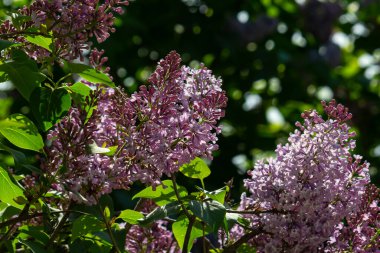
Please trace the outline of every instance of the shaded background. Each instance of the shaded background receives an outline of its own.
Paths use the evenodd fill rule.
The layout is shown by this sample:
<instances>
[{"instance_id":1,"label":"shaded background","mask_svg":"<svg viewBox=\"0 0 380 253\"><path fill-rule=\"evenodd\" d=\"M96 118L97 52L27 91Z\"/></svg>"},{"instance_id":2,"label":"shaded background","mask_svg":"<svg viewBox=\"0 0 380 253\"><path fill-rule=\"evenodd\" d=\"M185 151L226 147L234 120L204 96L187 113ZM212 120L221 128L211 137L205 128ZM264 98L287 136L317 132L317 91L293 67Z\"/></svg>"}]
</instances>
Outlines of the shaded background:
<instances>
[{"instance_id":1,"label":"shaded background","mask_svg":"<svg viewBox=\"0 0 380 253\"><path fill-rule=\"evenodd\" d=\"M380 185L380 50L380 1L372 0L351 1L283 0L203 0L139 0L130 2L125 14L116 20L117 30L104 44L97 46L105 49L115 82L130 92L135 91L139 84L143 84L153 70L157 61L173 49L180 53L184 63L194 67L203 62L218 76L222 76L229 100L226 116L222 122L223 132L219 139L220 150L216 153L211 165L213 173L205 182L210 190L222 187L224 182L234 178L234 188L233 197L239 198L246 170L251 169L256 160L272 155L277 144L286 142L289 133L295 129L294 124L305 109L316 108L321 111L320 100L333 98L348 107L353 114L352 125L358 134L356 153L363 155L365 160L370 162L373 181ZM23 111L28 114L28 109L20 96L12 88L2 84L0 94L0 119L11 112ZM25 1L2 0L1 11ZM3 163L7 158L3 153L0 159Z\"/></svg>"}]
</instances>

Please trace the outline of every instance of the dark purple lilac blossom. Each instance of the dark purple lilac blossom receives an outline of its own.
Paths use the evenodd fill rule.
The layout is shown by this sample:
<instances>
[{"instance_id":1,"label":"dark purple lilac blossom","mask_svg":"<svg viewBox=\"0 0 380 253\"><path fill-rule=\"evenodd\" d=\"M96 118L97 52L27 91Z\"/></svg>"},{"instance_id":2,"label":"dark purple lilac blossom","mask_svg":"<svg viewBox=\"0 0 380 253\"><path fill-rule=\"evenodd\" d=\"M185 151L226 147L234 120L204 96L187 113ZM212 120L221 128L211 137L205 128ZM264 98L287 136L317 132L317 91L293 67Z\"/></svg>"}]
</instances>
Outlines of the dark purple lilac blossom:
<instances>
[{"instance_id":1,"label":"dark purple lilac blossom","mask_svg":"<svg viewBox=\"0 0 380 253\"><path fill-rule=\"evenodd\" d=\"M132 225L127 232L126 241L125 247L128 252L133 253L180 253L181 251L179 246L174 238L173 234L168 228L168 222L166 221L160 220L155 222L147 227L136 225ZM140 211L147 214L152 211L156 206L153 201L149 200L144 200L142 207Z\"/></svg>"},{"instance_id":2,"label":"dark purple lilac blossom","mask_svg":"<svg viewBox=\"0 0 380 253\"><path fill-rule=\"evenodd\" d=\"M139 91L129 96L119 89L98 89L85 104L86 109L73 107L65 118L49 134L48 139L52 140L52 145L46 150L48 157L44 164L46 171L55 177L57 190L70 194L70 198L78 202L95 203L98 197L115 189L128 189L129 185L136 181L155 186L160 184L163 175L169 176L178 171L180 166L189 162L196 157L203 157L212 159L212 152L218 149L216 134L220 132L217 122L223 115L227 100L225 93L221 88L222 80L214 78L210 70L202 66L198 70L180 66L180 56L172 51L165 59L160 61L156 70L149 79L150 85L140 87ZM97 106L89 118L88 107ZM104 149L115 150L107 155ZM99 152L95 152L90 148L95 146Z\"/></svg>"},{"instance_id":3,"label":"dark purple lilac blossom","mask_svg":"<svg viewBox=\"0 0 380 253\"><path fill-rule=\"evenodd\" d=\"M196 70L180 65L180 56L172 51L165 59L160 61L156 70L149 79L150 85L140 87L139 91L128 97L122 94L118 94L119 100L114 109L112 116L115 120L119 129L120 137L125 144L121 152L121 158L125 159L125 163L130 164L129 169L131 180L156 185L160 183L160 179L164 174L168 176L178 171L181 165L189 162L196 157L203 157L212 159L212 152L218 149L216 134L220 132L217 122L223 115L227 100L225 93L221 88L221 79L216 79L208 69L203 66Z\"/></svg>"},{"instance_id":4,"label":"dark purple lilac blossom","mask_svg":"<svg viewBox=\"0 0 380 253\"><path fill-rule=\"evenodd\" d=\"M91 44L90 39L94 36L98 43L102 43L115 31L114 24L114 13L120 14L124 13L122 7L128 5L128 1L114 0L105 0L103 3L98 0L36 0L29 7L25 7L18 12L22 15L30 16L31 20L24 23L21 27L17 27L8 20L3 23L0 27L0 33L5 38L17 42L26 43L25 49L31 57L41 62L52 54L47 50L27 42L23 35L44 35L48 37L52 36L54 46L53 51L55 55L67 60L73 60L77 58L83 59L83 51L89 49Z\"/></svg>"},{"instance_id":5,"label":"dark purple lilac blossom","mask_svg":"<svg viewBox=\"0 0 380 253\"><path fill-rule=\"evenodd\" d=\"M53 184L53 188L68 195L69 198L77 202L91 204L97 203L97 198L105 194L109 193L114 189L127 189L131 183L126 169L118 169L117 164L112 156L108 156L93 150L92 146L100 147L106 142L108 147L116 144L113 139L114 134L110 129L114 123L103 117L103 112L108 109L109 105L106 100L112 94L111 90L102 95L102 90L97 90L87 99L86 108L78 107L72 107L67 115L56 125L55 129L49 132L48 139L53 143L46 148L47 158L43 163L43 167L48 174L52 177ZM91 108L98 106L91 112Z\"/></svg>"},{"instance_id":6,"label":"dark purple lilac blossom","mask_svg":"<svg viewBox=\"0 0 380 253\"><path fill-rule=\"evenodd\" d=\"M361 209L360 205L366 193L366 188L369 183L368 162L361 163L361 156L351 154L355 147L355 140L351 139L356 135L345 122L350 119L351 115L345 107L332 101L328 104L322 103L329 119L325 120L314 110L303 113L304 123L297 123L298 130L291 134L286 145L278 145L275 158L257 162L253 170L248 172L249 178L244 181L245 187L249 190L250 194L243 193L239 210L251 210L259 214L243 214L249 221L252 229L264 231L253 238L248 242L257 248L258 252L323 252L325 246L344 218L355 217ZM249 232L240 227L234 227L231 233L235 240Z\"/></svg>"}]
</instances>

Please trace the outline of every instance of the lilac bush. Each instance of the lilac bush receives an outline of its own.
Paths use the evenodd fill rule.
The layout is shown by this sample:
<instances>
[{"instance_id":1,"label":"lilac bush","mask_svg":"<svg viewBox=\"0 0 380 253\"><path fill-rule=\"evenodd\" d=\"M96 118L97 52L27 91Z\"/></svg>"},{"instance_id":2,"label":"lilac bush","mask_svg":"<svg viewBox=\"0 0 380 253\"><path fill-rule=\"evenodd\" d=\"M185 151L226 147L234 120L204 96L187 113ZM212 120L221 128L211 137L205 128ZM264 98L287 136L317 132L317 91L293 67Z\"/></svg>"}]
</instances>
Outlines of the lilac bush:
<instances>
[{"instance_id":1,"label":"lilac bush","mask_svg":"<svg viewBox=\"0 0 380 253\"><path fill-rule=\"evenodd\" d=\"M0 38L6 40L0 58L0 77L13 83L29 104L39 128L23 114L15 114L0 122L0 140L7 139L0 147L14 156L16 169L0 169L1 181L0 198L0 251L18 252L28 250L45 252L66 252L77 248L88 248L89 252L149 252L166 253L189 252L196 239L203 252L235 252L247 250L258 252L380 252L380 226L379 189L370 183L369 165L361 156L352 154L355 148L355 133L347 123L352 116L344 106L333 101L322 103L327 120L312 109L303 113L303 123L296 123L298 129L291 133L286 144L277 146L276 157L257 162L244 181L248 193L243 193L237 210L231 209L227 203L230 184L213 191L206 190L204 180L211 172L202 158L211 159L218 148L219 120L224 117L227 98L220 79L202 64L197 68L182 66L180 54L173 51L160 61L146 83L131 95L115 86L110 75L104 50L92 49L86 59L85 51L92 48L92 37L99 43L104 42L114 30L114 14L121 14L128 1L114 0L97 1L93 0L36 0L28 7L23 7L0 25ZM135 185L147 187L132 197L140 199L134 208L116 211L107 195L118 189L129 190ZM202 186L191 192L175 180L180 171L184 177L200 181ZM27 162L23 149L40 154L31 162ZM55 68L63 68L64 76L55 77ZM220 245L212 237L218 232ZM77 80L75 73L85 80ZM25 78L19 78L19 73L25 74Z\"/></svg>"}]
</instances>

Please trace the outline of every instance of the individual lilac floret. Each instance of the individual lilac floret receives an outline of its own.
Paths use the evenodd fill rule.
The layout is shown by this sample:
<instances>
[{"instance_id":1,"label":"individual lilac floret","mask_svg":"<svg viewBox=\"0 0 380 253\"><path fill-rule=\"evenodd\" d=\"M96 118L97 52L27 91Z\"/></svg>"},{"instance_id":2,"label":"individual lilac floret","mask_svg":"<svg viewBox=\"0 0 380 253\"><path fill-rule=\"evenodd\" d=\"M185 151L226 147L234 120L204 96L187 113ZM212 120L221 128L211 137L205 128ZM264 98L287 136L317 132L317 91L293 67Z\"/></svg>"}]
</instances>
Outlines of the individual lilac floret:
<instances>
[{"instance_id":1,"label":"individual lilac floret","mask_svg":"<svg viewBox=\"0 0 380 253\"><path fill-rule=\"evenodd\" d=\"M328 247L323 251L327 253L342 253L346 252L367 253L371 252L376 253L380 253L380 209L379 205L380 199L380 189L373 185L369 185L366 189L366 193L363 197L361 202L359 211L346 217L345 222L341 222L336 228L335 232L330 238Z\"/></svg>"},{"instance_id":2,"label":"individual lilac floret","mask_svg":"<svg viewBox=\"0 0 380 253\"><path fill-rule=\"evenodd\" d=\"M114 24L114 13L121 14L123 11L121 6L128 5L128 1L114 0L107 0L103 1L95 0L77 0L73 1L63 0L36 0L29 7L25 7L19 11L21 15L30 16L31 20L26 22L20 26L15 26L9 21L5 21L0 27L0 33L3 38L19 42L26 43L25 48L29 55L37 60L42 61L51 55L49 51L45 49L28 42L22 35L25 31L26 33L35 32L37 35L52 36L54 47L52 49L55 55L67 60L72 60L80 57L83 61L83 51L89 48L91 44L90 39L95 36L98 43L104 42L110 35L110 33L115 31Z\"/></svg>"},{"instance_id":3,"label":"individual lilac floret","mask_svg":"<svg viewBox=\"0 0 380 253\"><path fill-rule=\"evenodd\" d=\"M304 123L296 123L299 129L290 135L287 144L278 146L276 150L276 157L265 161L256 162L254 169L248 173L250 178L245 180L244 185L249 190L250 195L243 194L240 209L255 211L259 214L247 214L243 215L251 221L251 227L257 230L263 229L263 233L254 237L249 241L261 252L317 252L329 239L338 224L345 218L358 212L366 187L369 182L368 163L361 163L361 157L350 153L355 147L355 142L352 138L355 134L345 122L352 117L346 108L332 101L328 104L323 102L324 109L328 116L326 121L314 110L303 113ZM243 235L243 229L234 229L233 237L238 238Z\"/></svg>"},{"instance_id":4,"label":"individual lilac floret","mask_svg":"<svg viewBox=\"0 0 380 253\"><path fill-rule=\"evenodd\" d=\"M155 222L147 227L140 226L136 225L131 226L127 233L126 238L126 242L125 247L128 252L133 253L142 253L140 252L149 253L180 253L181 251L171 231L167 229L168 223L167 221L160 220ZM142 208L140 211L144 213L148 213L152 211L156 206L153 201L149 200L144 200Z\"/></svg>"}]
</instances>

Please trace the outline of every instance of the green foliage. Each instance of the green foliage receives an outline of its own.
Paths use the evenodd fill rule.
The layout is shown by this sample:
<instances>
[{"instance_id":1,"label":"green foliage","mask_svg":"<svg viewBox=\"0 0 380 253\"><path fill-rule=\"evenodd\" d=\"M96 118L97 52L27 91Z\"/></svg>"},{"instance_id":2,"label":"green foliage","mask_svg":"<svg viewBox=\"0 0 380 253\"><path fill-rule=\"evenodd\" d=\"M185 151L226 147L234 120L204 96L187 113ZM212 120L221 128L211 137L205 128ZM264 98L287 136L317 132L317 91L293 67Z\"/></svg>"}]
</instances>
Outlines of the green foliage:
<instances>
[{"instance_id":1,"label":"green foliage","mask_svg":"<svg viewBox=\"0 0 380 253\"><path fill-rule=\"evenodd\" d=\"M14 12L12 13L11 13L10 17L13 24L17 29L18 31L20 28L24 23L32 20L31 16L25 15L23 15L19 13Z\"/></svg>"},{"instance_id":2,"label":"green foliage","mask_svg":"<svg viewBox=\"0 0 380 253\"><path fill-rule=\"evenodd\" d=\"M44 143L42 138L33 122L25 116L21 114L14 114L3 120L0 123L0 133L10 142L14 145L21 148L31 150L39 152L43 149Z\"/></svg>"},{"instance_id":3,"label":"green foliage","mask_svg":"<svg viewBox=\"0 0 380 253\"><path fill-rule=\"evenodd\" d=\"M84 236L90 233L101 231L105 229L105 224L96 217L91 215L83 215L79 217L73 222L72 231L71 229L72 235L71 240L72 242L76 240L78 238L82 236Z\"/></svg>"},{"instance_id":4,"label":"green foliage","mask_svg":"<svg viewBox=\"0 0 380 253\"><path fill-rule=\"evenodd\" d=\"M184 244L186 235L186 232L188 228L190 223L188 218L186 216L182 215L172 224L172 231L174 235L174 236L178 243L181 249L183 249ZM196 223L192 226L190 237L189 236L188 252L190 251L191 247L192 246L195 239L202 236L208 233L204 233L204 229L202 225L198 222L194 222Z\"/></svg>"},{"instance_id":5,"label":"green foliage","mask_svg":"<svg viewBox=\"0 0 380 253\"><path fill-rule=\"evenodd\" d=\"M138 193L134 195L132 199L139 198L145 198L152 199L157 205L162 206L177 200L177 198L174 190L173 183L171 180L164 180L163 182L162 180L162 185L157 186L153 191L153 189L152 185L144 189ZM178 185L177 184L178 192L179 195L182 199L182 197L186 197L188 194L186 188L182 186Z\"/></svg>"},{"instance_id":6,"label":"green foliage","mask_svg":"<svg viewBox=\"0 0 380 253\"><path fill-rule=\"evenodd\" d=\"M47 131L49 129L63 117L67 113L71 106L71 99L69 94L67 90L62 88L54 89L49 88L45 87L37 87L31 95L31 100L35 102L31 104L32 111L40 126L43 131Z\"/></svg>"},{"instance_id":7,"label":"green foliage","mask_svg":"<svg viewBox=\"0 0 380 253\"><path fill-rule=\"evenodd\" d=\"M147 225L158 220L160 220L173 215L177 215L181 209L181 205L177 202L171 202L169 204L157 207L153 211L148 214L143 218L138 220L139 224L143 225Z\"/></svg>"},{"instance_id":8,"label":"green foliage","mask_svg":"<svg viewBox=\"0 0 380 253\"><path fill-rule=\"evenodd\" d=\"M219 202L219 203L224 204L225 199L226 195L229 191L229 187L227 186L225 186L221 188L211 192L203 189L199 187L197 187L197 189L204 193L207 197Z\"/></svg>"},{"instance_id":9,"label":"green foliage","mask_svg":"<svg viewBox=\"0 0 380 253\"><path fill-rule=\"evenodd\" d=\"M103 73L99 71L94 69L87 65L76 63L68 63L68 66L71 72L77 74L84 79L90 82L102 84L109 87L115 87L115 85L112 81L110 77Z\"/></svg>"},{"instance_id":10,"label":"green foliage","mask_svg":"<svg viewBox=\"0 0 380 253\"><path fill-rule=\"evenodd\" d=\"M191 200L189 203L189 208L196 216L207 224L213 230L211 231L217 232L217 231L222 224L226 214L226 208L222 204L217 201L211 200L205 201L201 201Z\"/></svg>"},{"instance_id":11,"label":"green foliage","mask_svg":"<svg viewBox=\"0 0 380 253\"><path fill-rule=\"evenodd\" d=\"M51 37L49 37L41 35L29 35L24 38L29 42L36 45L41 47L44 48L50 52L52 52L53 40Z\"/></svg>"},{"instance_id":12,"label":"green foliage","mask_svg":"<svg viewBox=\"0 0 380 253\"><path fill-rule=\"evenodd\" d=\"M193 159L190 163L182 165L180 168L180 171L186 176L190 178L198 179L202 180L207 177L211 174L211 172L209 168L205 162L200 158L196 157L198 158Z\"/></svg>"},{"instance_id":13,"label":"green foliage","mask_svg":"<svg viewBox=\"0 0 380 253\"><path fill-rule=\"evenodd\" d=\"M123 210L117 218L117 219L121 219L130 224L135 225L140 223L137 221L144 218L144 215L140 212L133 210L126 209L128 210Z\"/></svg>"},{"instance_id":14,"label":"green foliage","mask_svg":"<svg viewBox=\"0 0 380 253\"><path fill-rule=\"evenodd\" d=\"M71 95L74 100L75 101L79 103L84 101L85 98L90 95L91 89L90 87L81 82L77 82L70 86L67 86L63 87L69 91L70 91Z\"/></svg>"},{"instance_id":15,"label":"green foliage","mask_svg":"<svg viewBox=\"0 0 380 253\"><path fill-rule=\"evenodd\" d=\"M24 206L15 202L15 199L21 196L24 196L23 191L20 187L13 182L9 175L7 171L1 167L0 168L0 201L21 209Z\"/></svg>"},{"instance_id":16,"label":"green foliage","mask_svg":"<svg viewBox=\"0 0 380 253\"><path fill-rule=\"evenodd\" d=\"M27 248L31 250L31 252L36 253L48 253L48 252L44 247L44 245L39 242L36 242L27 240L19 239L18 241L25 245Z\"/></svg>"},{"instance_id":17,"label":"green foliage","mask_svg":"<svg viewBox=\"0 0 380 253\"><path fill-rule=\"evenodd\" d=\"M45 229L43 227L39 226L29 226L26 225L22 226L18 229L20 233L19 234L17 238L19 239L26 240L32 240L36 242L43 244L41 245L46 245L48 242L50 237L49 236L46 232L42 231Z\"/></svg>"},{"instance_id":18,"label":"green foliage","mask_svg":"<svg viewBox=\"0 0 380 253\"><path fill-rule=\"evenodd\" d=\"M87 148L88 148L89 153L94 154L103 154L111 156L114 155L117 149L117 146L105 147L100 147L94 142L90 144L89 144Z\"/></svg>"},{"instance_id":19,"label":"green foliage","mask_svg":"<svg viewBox=\"0 0 380 253\"><path fill-rule=\"evenodd\" d=\"M250 246L246 243L244 243L244 244L240 246L237 250L237 253L256 253L256 249L254 247Z\"/></svg>"},{"instance_id":20,"label":"green foliage","mask_svg":"<svg viewBox=\"0 0 380 253\"><path fill-rule=\"evenodd\" d=\"M23 97L27 100L29 100L30 96L35 88L39 86L41 82L45 80L45 78L38 70L37 64L32 60L23 52L19 50L14 50L12 53L12 59L13 61L0 64L0 72L6 73L9 79L18 90Z\"/></svg>"},{"instance_id":21,"label":"green foliage","mask_svg":"<svg viewBox=\"0 0 380 253\"><path fill-rule=\"evenodd\" d=\"M2 50L7 48L10 47L10 46L15 44L15 43L3 40L0 40L0 51L2 51Z\"/></svg>"},{"instance_id":22,"label":"green foliage","mask_svg":"<svg viewBox=\"0 0 380 253\"><path fill-rule=\"evenodd\" d=\"M70 243L70 252L73 253L82 253L86 252L91 253L108 253L110 252L112 248L112 244L106 240L102 239L100 236L94 235L88 235L84 238L75 240L71 245Z\"/></svg>"}]
</instances>

